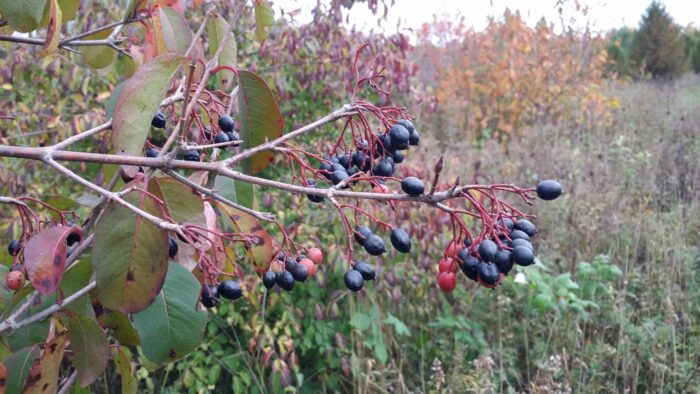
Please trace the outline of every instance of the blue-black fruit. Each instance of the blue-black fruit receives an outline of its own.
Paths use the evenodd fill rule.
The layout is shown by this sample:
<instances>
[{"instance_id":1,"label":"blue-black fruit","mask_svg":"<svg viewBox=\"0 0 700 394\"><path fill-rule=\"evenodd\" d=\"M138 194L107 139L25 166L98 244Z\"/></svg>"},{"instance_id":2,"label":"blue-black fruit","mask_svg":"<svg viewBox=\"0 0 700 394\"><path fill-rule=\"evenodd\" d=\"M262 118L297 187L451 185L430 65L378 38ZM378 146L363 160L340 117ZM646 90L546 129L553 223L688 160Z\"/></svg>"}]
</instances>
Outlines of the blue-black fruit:
<instances>
[{"instance_id":1,"label":"blue-black fruit","mask_svg":"<svg viewBox=\"0 0 700 394\"><path fill-rule=\"evenodd\" d=\"M337 185L348 178L350 177L346 171L334 171L331 176L331 182L335 185Z\"/></svg>"},{"instance_id":2,"label":"blue-black fruit","mask_svg":"<svg viewBox=\"0 0 700 394\"><path fill-rule=\"evenodd\" d=\"M531 240L530 239L529 235L523 231L521 230L513 230L510 235L511 239L523 239L527 241Z\"/></svg>"},{"instance_id":3,"label":"blue-black fruit","mask_svg":"<svg viewBox=\"0 0 700 394\"><path fill-rule=\"evenodd\" d=\"M158 111L155 115L152 120L152 127L157 128L165 128L166 124L166 118L164 114L162 112Z\"/></svg>"},{"instance_id":4,"label":"blue-black fruit","mask_svg":"<svg viewBox=\"0 0 700 394\"><path fill-rule=\"evenodd\" d=\"M168 252L169 258L174 258L178 252L179 247L176 241L173 237L169 237L168 242Z\"/></svg>"},{"instance_id":5,"label":"blue-black fruit","mask_svg":"<svg viewBox=\"0 0 700 394\"><path fill-rule=\"evenodd\" d=\"M386 133L379 136L379 143L376 148L377 154L381 155L385 152L388 152L391 148L391 139L390 134Z\"/></svg>"},{"instance_id":6,"label":"blue-black fruit","mask_svg":"<svg viewBox=\"0 0 700 394\"><path fill-rule=\"evenodd\" d=\"M528 240L522 239L514 239L511 244L512 247L514 248L518 246L523 246L531 250L532 251L534 251L534 249L532 245Z\"/></svg>"},{"instance_id":7,"label":"blue-black fruit","mask_svg":"<svg viewBox=\"0 0 700 394\"><path fill-rule=\"evenodd\" d=\"M145 155L146 157L153 158L158 157L158 156L160 153L160 149L154 148L150 148L146 150Z\"/></svg>"},{"instance_id":8,"label":"blue-black fruit","mask_svg":"<svg viewBox=\"0 0 700 394\"><path fill-rule=\"evenodd\" d=\"M268 289L270 289L275 286L276 282L276 275L275 273L271 271L267 271L263 276L262 281L263 279L263 285Z\"/></svg>"},{"instance_id":9,"label":"blue-black fruit","mask_svg":"<svg viewBox=\"0 0 700 394\"><path fill-rule=\"evenodd\" d=\"M285 260L285 270L289 271L290 273L293 269L293 268L297 263L297 262L293 257L289 256L287 256Z\"/></svg>"},{"instance_id":10,"label":"blue-black fruit","mask_svg":"<svg viewBox=\"0 0 700 394\"><path fill-rule=\"evenodd\" d=\"M379 161L373 168L373 174L377 176L388 177L392 176L394 172L394 167L391 161L390 161L385 158Z\"/></svg>"},{"instance_id":11,"label":"blue-black fruit","mask_svg":"<svg viewBox=\"0 0 700 394\"><path fill-rule=\"evenodd\" d=\"M358 168L354 166L351 166L347 171L348 176L351 177L356 174L360 172Z\"/></svg>"},{"instance_id":12,"label":"blue-black fruit","mask_svg":"<svg viewBox=\"0 0 700 394\"><path fill-rule=\"evenodd\" d=\"M364 280L361 273L353 269L351 269L344 274L344 282L347 288L352 291L356 292L362 289Z\"/></svg>"},{"instance_id":13,"label":"blue-black fruit","mask_svg":"<svg viewBox=\"0 0 700 394\"><path fill-rule=\"evenodd\" d=\"M408 234L404 230L399 228L396 228L391 231L390 239L392 244L396 250L402 253L409 253L411 249L411 240Z\"/></svg>"},{"instance_id":14,"label":"blue-black fruit","mask_svg":"<svg viewBox=\"0 0 700 394\"><path fill-rule=\"evenodd\" d=\"M376 256L380 255L386 251L385 243L382 238L375 234L371 234L365 238L363 245L365 250L371 255Z\"/></svg>"},{"instance_id":15,"label":"blue-black fruit","mask_svg":"<svg viewBox=\"0 0 700 394\"><path fill-rule=\"evenodd\" d=\"M294 287L295 281L294 277L292 273L288 271L280 271L276 276L276 284L281 288L287 291L291 291Z\"/></svg>"},{"instance_id":16,"label":"blue-black fruit","mask_svg":"<svg viewBox=\"0 0 700 394\"><path fill-rule=\"evenodd\" d=\"M337 171L346 172L347 171L345 167L338 163L332 163L330 164L331 172L333 172Z\"/></svg>"},{"instance_id":17,"label":"blue-black fruit","mask_svg":"<svg viewBox=\"0 0 700 394\"><path fill-rule=\"evenodd\" d=\"M16 256L19 252L21 248L21 246L18 240L12 240L8 245L7 249L8 253L12 256Z\"/></svg>"},{"instance_id":18,"label":"blue-black fruit","mask_svg":"<svg viewBox=\"0 0 700 394\"><path fill-rule=\"evenodd\" d=\"M497 284L500 276L500 273L498 268L495 264L491 264L483 262L480 262L477 269L478 278L485 284L489 285L493 285Z\"/></svg>"},{"instance_id":19,"label":"blue-black fruit","mask_svg":"<svg viewBox=\"0 0 700 394\"><path fill-rule=\"evenodd\" d=\"M297 263L292 268L291 272L295 280L300 282L304 282L308 277L308 270L306 265Z\"/></svg>"},{"instance_id":20,"label":"blue-black fruit","mask_svg":"<svg viewBox=\"0 0 700 394\"><path fill-rule=\"evenodd\" d=\"M415 130L415 128L414 124L410 121L406 119L400 119L397 123L403 126L411 133Z\"/></svg>"},{"instance_id":21,"label":"blue-black fruit","mask_svg":"<svg viewBox=\"0 0 700 394\"><path fill-rule=\"evenodd\" d=\"M463 273L470 279L476 281L477 279L477 268L480 263L479 259L473 256L469 256L461 262L463 263L460 266Z\"/></svg>"},{"instance_id":22,"label":"blue-black fruit","mask_svg":"<svg viewBox=\"0 0 700 394\"><path fill-rule=\"evenodd\" d=\"M464 248L463 248L457 253L457 257L460 261L464 262L469 256L469 252L467 247L466 247Z\"/></svg>"},{"instance_id":23,"label":"blue-black fruit","mask_svg":"<svg viewBox=\"0 0 700 394\"><path fill-rule=\"evenodd\" d=\"M239 141L240 139L240 134L234 131L229 131L231 132L226 132L227 138L228 136L229 141Z\"/></svg>"},{"instance_id":24,"label":"blue-black fruit","mask_svg":"<svg viewBox=\"0 0 700 394\"><path fill-rule=\"evenodd\" d=\"M81 241L81 237L78 232L71 232L66 239L66 242L67 246L71 246Z\"/></svg>"},{"instance_id":25,"label":"blue-black fruit","mask_svg":"<svg viewBox=\"0 0 700 394\"><path fill-rule=\"evenodd\" d=\"M389 134L391 141L391 150L404 150L408 148L409 143L410 133L407 128L400 124L394 124L390 129Z\"/></svg>"},{"instance_id":26,"label":"blue-black fruit","mask_svg":"<svg viewBox=\"0 0 700 394\"><path fill-rule=\"evenodd\" d=\"M364 242L366 238L373 234L372 233L372 232L368 227L364 225L360 225L355 229L354 233L354 237L357 243L363 246L364 246Z\"/></svg>"},{"instance_id":27,"label":"blue-black fruit","mask_svg":"<svg viewBox=\"0 0 700 394\"><path fill-rule=\"evenodd\" d=\"M533 237L537 232L535 225L528 220L526 219L520 219L515 223L514 228L518 230L520 230L526 233L529 237Z\"/></svg>"},{"instance_id":28,"label":"blue-black fruit","mask_svg":"<svg viewBox=\"0 0 700 394\"><path fill-rule=\"evenodd\" d=\"M221 297L231 300L235 300L243 296L243 292L238 282L231 280L223 280L218 286L218 292Z\"/></svg>"},{"instance_id":29,"label":"blue-black fruit","mask_svg":"<svg viewBox=\"0 0 700 394\"><path fill-rule=\"evenodd\" d=\"M533 251L524 246L518 246L512 249L512 258L515 263L522 266L528 266L534 264L534 256Z\"/></svg>"},{"instance_id":30,"label":"blue-black fruit","mask_svg":"<svg viewBox=\"0 0 700 394\"><path fill-rule=\"evenodd\" d=\"M344 167L346 169L347 169L351 166L352 162L351 157L350 155L346 153L338 156L338 163Z\"/></svg>"},{"instance_id":31,"label":"blue-black fruit","mask_svg":"<svg viewBox=\"0 0 700 394\"><path fill-rule=\"evenodd\" d=\"M499 222L499 224L503 227L505 227L508 231L512 231L514 227L514 221L509 218L502 218Z\"/></svg>"},{"instance_id":32,"label":"blue-black fruit","mask_svg":"<svg viewBox=\"0 0 700 394\"><path fill-rule=\"evenodd\" d=\"M496 243L487 239L482 241L478 248L479 255L483 261L487 262L491 262L495 256L498 250L498 247Z\"/></svg>"},{"instance_id":33,"label":"blue-black fruit","mask_svg":"<svg viewBox=\"0 0 700 394\"><path fill-rule=\"evenodd\" d=\"M546 180L541 182L537 185L536 192L539 198L546 200L553 200L559 197L562 193L562 186L557 182L553 180Z\"/></svg>"},{"instance_id":34,"label":"blue-black fruit","mask_svg":"<svg viewBox=\"0 0 700 394\"><path fill-rule=\"evenodd\" d=\"M510 251L504 250L499 250L496 254L494 258L493 262L498 268L500 272L506 275L510 272L513 266L512 256Z\"/></svg>"},{"instance_id":35,"label":"blue-black fruit","mask_svg":"<svg viewBox=\"0 0 700 394\"><path fill-rule=\"evenodd\" d=\"M201 304L207 308L211 308L219 304L218 291L217 287L211 286L203 286L201 292Z\"/></svg>"},{"instance_id":36,"label":"blue-black fruit","mask_svg":"<svg viewBox=\"0 0 700 394\"><path fill-rule=\"evenodd\" d=\"M414 131L410 133L409 140L409 144L412 145L419 145L420 141L420 136L418 131L416 130L414 130Z\"/></svg>"},{"instance_id":37,"label":"blue-black fruit","mask_svg":"<svg viewBox=\"0 0 700 394\"><path fill-rule=\"evenodd\" d=\"M219 132L215 137L214 142L218 144L219 143L224 143L229 142L229 138L227 134L223 132Z\"/></svg>"},{"instance_id":38,"label":"blue-black fruit","mask_svg":"<svg viewBox=\"0 0 700 394\"><path fill-rule=\"evenodd\" d=\"M463 242L466 249L472 245L473 241L473 239L468 237L466 237Z\"/></svg>"},{"instance_id":39,"label":"blue-black fruit","mask_svg":"<svg viewBox=\"0 0 700 394\"><path fill-rule=\"evenodd\" d=\"M328 180L330 180L332 172L331 164L326 162L321 162L319 166L319 170L321 171L322 176L323 176Z\"/></svg>"},{"instance_id":40,"label":"blue-black fruit","mask_svg":"<svg viewBox=\"0 0 700 394\"><path fill-rule=\"evenodd\" d=\"M224 132L228 132L233 131L234 127L234 120L228 115L224 115L219 117L218 122L219 128Z\"/></svg>"},{"instance_id":41,"label":"blue-black fruit","mask_svg":"<svg viewBox=\"0 0 700 394\"><path fill-rule=\"evenodd\" d=\"M404 192L409 195L414 197L419 196L424 193L424 186L422 182L418 178L412 177L405 177L401 182L401 187Z\"/></svg>"},{"instance_id":42,"label":"blue-black fruit","mask_svg":"<svg viewBox=\"0 0 700 394\"><path fill-rule=\"evenodd\" d=\"M312 202L317 203L323 202L324 201L324 197L319 195L307 194L307 198ZM313 188L317 188L317 184L315 180L309 179L308 178L307 183L308 187Z\"/></svg>"},{"instance_id":43,"label":"blue-black fruit","mask_svg":"<svg viewBox=\"0 0 700 394\"><path fill-rule=\"evenodd\" d=\"M197 150L186 150L183 157L185 161L199 161L200 157L200 152Z\"/></svg>"},{"instance_id":44,"label":"blue-black fruit","mask_svg":"<svg viewBox=\"0 0 700 394\"><path fill-rule=\"evenodd\" d=\"M362 275L363 280L374 280L376 276L376 272L372 266L366 262L356 261L353 267L354 270L358 272Z\"/></svg>"},{"instance_id":45,"label":"blue-black fruit","mask_svg":"<svg viewBox=\"0 0 700 394\"><path fill-rule=\"evenodd\" d=\"M398 151L391 151L390 154L392 156L390 156L395 164L399 164L403 162L404 160L404 156L402 152L397 150Z\"/></svg>"},{"instance_id":46,"label":"blue-black fruit","mask_svg":"<svg viewBox=\"0 0 700 394\"><path fill-rule=\"evenodd\" d=\"M368 155L363 152L355 152L352 156L352 162L356 167L362 171L367 171L370 169L371 165L371 160Z\"/></svg>"}]
</instances>

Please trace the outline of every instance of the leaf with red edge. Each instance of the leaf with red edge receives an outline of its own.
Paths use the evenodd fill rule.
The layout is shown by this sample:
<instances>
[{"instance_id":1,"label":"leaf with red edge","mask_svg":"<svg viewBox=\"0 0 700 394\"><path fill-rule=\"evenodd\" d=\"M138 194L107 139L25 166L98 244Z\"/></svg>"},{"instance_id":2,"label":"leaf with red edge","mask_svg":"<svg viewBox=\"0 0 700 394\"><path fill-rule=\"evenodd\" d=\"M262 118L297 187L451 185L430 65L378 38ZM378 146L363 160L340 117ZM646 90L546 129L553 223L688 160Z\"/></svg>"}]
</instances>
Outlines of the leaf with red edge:
<instances>
[{"instance_id":1,"label":"leaf with red edge","mask_svg":"<svg viewBox=\"0 0 700 394\"><path fill-rule=\"evenodd\" d=\"M92 258L93 266L96 273L98 299L104 307L126 313L135 313L149 306L162 287L168 267L168 234L164 230L116 202L109 202L96 226ZM128 202L153 215L162 215L161 209L152 197L137 191L133 191L124 197ZM135 181L125 185L125 189L132 186L143 187L142 182Z\"/></svg>"},{"instance_id":2,"label":"leaf with red edge","mask_svg":"<svg viewBox=\"0 0 700 394\"><path fill-rule=\"evenodd\" d=\"M226 215L224 216L232 226L234 231L254 237L253 241L245 245L246 252L254 265L256 272L261 275L268 271L272 259L273 247L271 238L258 219L247 213L223 204L218 204L218 206Z\"/></svg>"},{"instance_id":3,"label":"leaf with red edge","mask_svg":"<svg viewBox=\"0 0 700 394\"><path fill-rule=\"evenodd\" d=\"M160 7L158 13L153 15L154 21L156 25L156 36L158 45L159 53L165 53L169 52L174 53L185 54L191 42L193 34L182 15L174 9L169 7Z\"/></svg>"},{"instance_id":4,"label":"leaf with red edge","mask_svg":"<svg viewBox=\"0 0 700 394\"><path fill-rule=\"evenodd\" d=\"M144 144L150 130L152 118L159 108L160 103L175 73L184 62L184 57L176 54L165 54L155 58L150 62L140 67L131 78L127 80L120 94L113 114L112 133L112 147L114 152L119 155L137 156L141 155ZM134 177L139 170L134 165L124 169L127 176Z\"/></svg>"},{"instance_id":5,"label":"leaf with red edge","mask_svg":"<svg viewBox=\"0 0 700 394\"><path fill-rule=\"evenodd\" d=\"M86 387L102 375L109 361L109 344L104 332L94 319L76 316L69 319L69 333L73 355L73 362L78 372L78 380L81 387Z\"/></svg>"},{"instance_id":6,"label":"leaf with red edge","mask_svg":"<svg viewBox=\"0 0 700 394\"><path fill-rule=\"evenodd\" d=\"M27 378L23 393L27 394L36 393L56 393L59 379L59 372L66 344L68 338L65 332L56 336L46 343L40 358L35 360Z\"/></svg>"},{"instance_id":7,"label":"leaf with red edge","mask_svg":"<svg viewBox=\"0 0 700 394\"><path fill-rule=\"evenodd\" d=\"M47 295L55 292L59 285L64 273L67 250L66 240L70 234L75 233L82 239L82 233L79 227L63 226L56 226L44 230L36 234L28 241L24 252L25 264L28 277L33 285L41 295Z\"/></svg>"},{"instance_id":8,"label":"leaf with red edge","mask_svg":"<svg viewBox=\"0 0 700 394\"><path fill-rule=\"evenodd\" d=\"M239 85L239 105L241 121L241 136L243 140L242 149L254 147L282 136L284 125L284 120L272 92L264 80L252 72L240 70L238 75ZM245 161L244 165L249 172L258 173L266 168L272 160L272 152L264 151L253 156Z\"/></svg>"}]
</instances>

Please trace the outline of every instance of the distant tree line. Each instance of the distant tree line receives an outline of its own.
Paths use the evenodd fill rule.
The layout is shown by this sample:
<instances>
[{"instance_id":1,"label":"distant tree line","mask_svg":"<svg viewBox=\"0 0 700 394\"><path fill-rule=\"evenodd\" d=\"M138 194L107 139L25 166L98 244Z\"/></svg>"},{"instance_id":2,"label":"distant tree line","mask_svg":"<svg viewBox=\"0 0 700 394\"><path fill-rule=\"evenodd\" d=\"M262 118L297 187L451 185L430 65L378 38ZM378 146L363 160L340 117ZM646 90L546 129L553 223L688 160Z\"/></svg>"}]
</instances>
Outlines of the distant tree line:
<instances>
[{"instance_id":1,"label":"distant tree line","mask_svg":"<svg viewBox=\"0 0 700 394\"><path fill-rule=\"evenodd\" d=\"M637 29L625 27L612 32L608 48L609 70L623 77L640 78L649 77L667 79L674 78L688 71L700 73L700 30L696 27L691 26L684 28L676 24L661 2L653 1L646 10Z\"/></svg>"}]
</instances>

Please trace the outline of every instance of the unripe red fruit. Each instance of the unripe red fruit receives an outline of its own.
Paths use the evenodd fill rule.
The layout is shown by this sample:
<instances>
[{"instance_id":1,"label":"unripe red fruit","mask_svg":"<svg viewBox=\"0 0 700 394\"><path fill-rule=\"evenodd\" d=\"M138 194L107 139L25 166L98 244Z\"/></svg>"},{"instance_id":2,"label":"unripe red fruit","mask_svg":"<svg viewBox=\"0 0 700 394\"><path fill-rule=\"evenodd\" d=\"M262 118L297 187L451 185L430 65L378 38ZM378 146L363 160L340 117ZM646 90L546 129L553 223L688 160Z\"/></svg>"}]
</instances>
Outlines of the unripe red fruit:
<instances>
[{"instance_id":1,"label":"unripe red fruit","mask_svg":"<svg viewBox=\"0 0 700 394\"><path fill-rule=\"evenodd\" d=\"M457 240L452 240L445 251L444 256L453 259L457 257L457 254L461 248L461 246Z\"/></svg>"},{"instance_id":2,"label":"unripe red fruit","mask_svg":"<svg viewBox=\"0 0 700 394\"><path fill-rule=\"evenodd\" d=\"M449 292L453 291L456 286L456 277L454 273L450 272L441 272L438 277L438 284L442 291Z\"/></svg>"},{"instance_id":3,"label":"unripe red fruit","mask_svg":"<svg viewBox=\"0 0 700 394\"><path fill-rule=\"evenodd\" d=\"M451 272L453 273L457 271L457 267L458 267L455 261L451 258L444 258L439 261L438 268L440 273Z\"/></svg>"},{"instance_id":4,"label":"unripe red fruit","mask_svg":"<svg viewBox=\"0 0 700 394\"><path fill-rule=\"evenodd\" d=\"M321 264L323 260L323 254L321 250L317 248L311 248L307 250L308 254L308 258L314 263L317 264Z\"/></svg>"},{"instance_id":5,"label":"unripe red fruit","mask_svg":"<svg viewBox=\"0 0 700 394\"><path fill-rule=\"evenodd\" d=\"M305 258L301 260L299 264L300 264L304 265L307 269L308 275L310 277L315 275L317 271L316 265L314 263L310 258Z\"/></svg>"},{"instance_id":6,"label":"unripe red fruit","mask_svg":"<svg viewBox=\"0 0 700 394\"><path fill-rule=\"evenodd\" d=\"M25 280L25 275L20 271L12 271L8 273L6 279L6 283L9 289L14 290L18 290L23 287Z\"/></svg>"}]
</instances>

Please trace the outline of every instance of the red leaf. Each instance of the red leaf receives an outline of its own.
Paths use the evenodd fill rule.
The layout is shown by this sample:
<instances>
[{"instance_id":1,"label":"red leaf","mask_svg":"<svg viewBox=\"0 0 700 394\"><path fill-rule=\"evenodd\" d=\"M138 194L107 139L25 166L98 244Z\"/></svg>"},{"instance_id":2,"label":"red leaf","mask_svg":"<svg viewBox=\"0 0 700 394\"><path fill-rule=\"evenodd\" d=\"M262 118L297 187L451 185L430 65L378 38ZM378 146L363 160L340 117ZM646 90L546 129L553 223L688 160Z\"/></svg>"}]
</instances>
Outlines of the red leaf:
<instances>
[{"instance_id":1,"label":"red leaf","mask_svg":"<svg viewBox=\"0 0 700 394\"><path fill-rule=\"evenodd\" d=\"M33 285L41 295L46 295L54 293L58 287L64 273L67 250L66 240L70 234L77 233L82 240L82 232L79 227L63 226L57 226L43 230L32 237L27 243L24 254L25 264L27 274Z\"/></svg>"}]
</instances>

